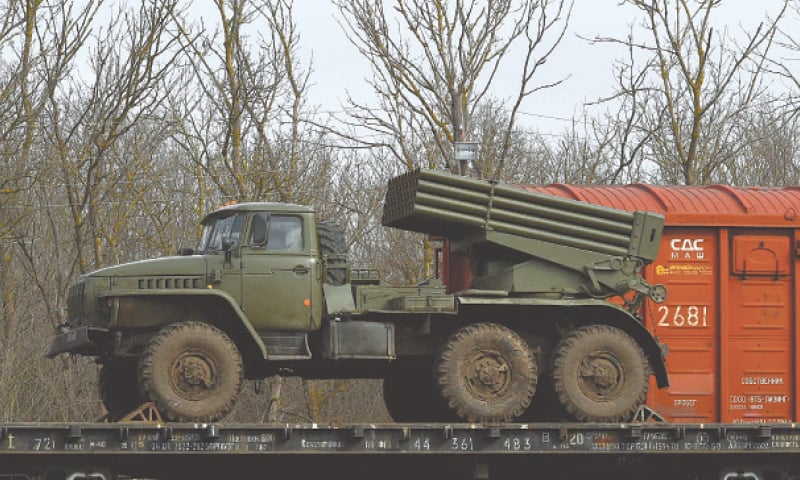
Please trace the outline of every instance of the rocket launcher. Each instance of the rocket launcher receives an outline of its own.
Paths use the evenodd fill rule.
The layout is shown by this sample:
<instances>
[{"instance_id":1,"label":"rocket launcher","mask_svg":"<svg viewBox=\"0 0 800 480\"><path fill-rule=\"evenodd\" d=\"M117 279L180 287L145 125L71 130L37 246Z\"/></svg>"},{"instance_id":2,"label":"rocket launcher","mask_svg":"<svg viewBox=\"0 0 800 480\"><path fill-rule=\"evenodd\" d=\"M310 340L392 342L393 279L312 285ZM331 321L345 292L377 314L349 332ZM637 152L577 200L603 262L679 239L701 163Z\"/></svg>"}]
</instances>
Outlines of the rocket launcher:
<instances>
[{"instance_id":1,"label":"rocket launcher","mask_svg":"<svg viewBox=\"0 0 800 480\"><path fill-rule=\"evenodd\" d=\"M431 170L418 169L389 180L384 206L382 225L450 239L452 250L466 253L470 258L474 289L502 291L510 295L544 295L560 297L606 297L625 294L633 290L661 302L667 293L662 285L651 286L641 277L641 269L657 257L665 218L657 213L641 211L630 212L520 189L497 182L479 180Z\"/></svg>"}]
</instances>

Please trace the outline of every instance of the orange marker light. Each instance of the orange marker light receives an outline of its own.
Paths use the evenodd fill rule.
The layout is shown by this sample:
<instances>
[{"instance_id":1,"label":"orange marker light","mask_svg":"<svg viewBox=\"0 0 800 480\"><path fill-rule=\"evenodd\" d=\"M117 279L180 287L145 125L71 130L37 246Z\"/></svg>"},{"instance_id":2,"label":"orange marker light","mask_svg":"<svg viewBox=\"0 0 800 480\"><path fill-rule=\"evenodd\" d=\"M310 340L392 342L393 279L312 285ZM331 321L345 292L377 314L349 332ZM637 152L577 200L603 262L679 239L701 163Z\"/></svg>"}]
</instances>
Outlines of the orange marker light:
<instances>
[{"instance_id":1,"label":"orange marker light","mask_svg":"<svg viewBox=\"0 0 800 480\"><path fill-rule=\"evenodd\" d=\"M310 299L304 299L303 303L304 305L304 306L308 307L312 304L311 303Z\"/></svg>"}]
</instances>

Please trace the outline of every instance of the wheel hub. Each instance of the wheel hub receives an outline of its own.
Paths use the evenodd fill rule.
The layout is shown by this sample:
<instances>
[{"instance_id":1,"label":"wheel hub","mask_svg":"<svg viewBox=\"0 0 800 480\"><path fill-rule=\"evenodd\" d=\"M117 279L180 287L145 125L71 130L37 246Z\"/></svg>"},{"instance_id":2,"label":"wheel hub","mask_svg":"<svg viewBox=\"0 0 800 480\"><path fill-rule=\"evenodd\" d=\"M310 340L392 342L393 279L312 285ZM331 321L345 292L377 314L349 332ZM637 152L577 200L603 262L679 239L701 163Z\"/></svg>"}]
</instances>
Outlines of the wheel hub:
<instances>
[{"instance_id":1,"label":"wheel hub","mask_svg":"<svg viewBox=\"0 0 800 480\"><path fill-rule=\"evenodd\" d=\"M216 368L213 362L206 356L201 353L193 352L185 352L173 362L170 378L172 385L176 392L186 399L193 400L203 399L211 393L215 385L214 381Z\"/></svg>"},{"instance_id":2,"label":"wheel hub","mask_svg":"<svg viewBox=\"0 0 800 480\"><path fill-rule=\"evenodd\" d=\"M585 356L582 362L579 377L579 382L582 389L589 396L597 400L602 400L610 396L624 384L624 370L621 361L612 354L608 352L601 352Z\"/></svg>"},{"instance_id":3,"label":"wheel hub","mask_svg":"<svg viewBox=\"0 0 800 480\"><path fill-rule=\"evenodd\" d=\"M510 381L510 368L506 359L501 355L496 352L479 352L470 359L466 373L467 386L472 394L481 399L489 399L495 397L505 390Z\"/></svg>"}]
</instances>

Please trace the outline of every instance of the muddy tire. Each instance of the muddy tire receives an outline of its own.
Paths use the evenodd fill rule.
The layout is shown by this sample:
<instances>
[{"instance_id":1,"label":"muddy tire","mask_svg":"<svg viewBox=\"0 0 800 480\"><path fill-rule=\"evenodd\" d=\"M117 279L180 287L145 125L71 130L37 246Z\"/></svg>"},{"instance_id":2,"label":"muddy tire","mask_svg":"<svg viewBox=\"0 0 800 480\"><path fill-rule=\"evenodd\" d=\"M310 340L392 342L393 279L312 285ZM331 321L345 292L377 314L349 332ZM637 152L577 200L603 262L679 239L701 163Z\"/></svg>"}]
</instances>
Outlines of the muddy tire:
<instances>
[{"instance_id":1,"label":"muddy tire","mask_svg":"<svg viewBox=\"0 0 800 480\"><path fill-rule=\"evenodd\" d=\"M235 345L225 333L213 326L199 322L185 322L167 326L150 339L140 359L138 376L141 390L145 397L153 401L163 416L174 421L197 422L210 422L219 420L229 413L235 404L242 387L243 370L241 357Z\"/></svg>"},{"instance_id":2,"label":"muddy tire","mask_svg":"<svg viewBox=\"0 0 800 480\"><path fill-rule=\"evenodd\" d=\"M633 338L617 328L605 325L591 325L578 328L571 332L557 345L553 359L553 386L559 400L570 416L579 421L592 422L618 422L631 420L637 408L645 402L649 384L650 369L643 351Z\"/></svg>"},{"instance_id":3,"label":"muddy tire","mask_svg":"<svg viewBox=\"0 0 800 480\"><path fill-rule=\"evenodd\" d=\"M319 241L320 254L323 258L327 255L336 255L347 254L347 246L344 233L340 226L331 222L321 221L317 223L317 230ZM346 283L346 270L341 268L326 269L326 283L337 286L342 285Z\"/></svg>"},{"instance_id":4,"label":"muddy tire","mask_svg":"<svg viewBox=\"0 0 800 480\"><path fill-rule=\"evenodd\" d=\"M522 416L531 403L535 392L538 376L536 360L527 344L518 334L506 327L491 323L480 323L466 326L452 334L439 354L435 370L436 379L445 403L460 419L470 422L483 423L511 422Z\"/></svg>"},{"instance_id":5,"label":"muddy tire","mask_svg":"<svg viewBox=\"0 0 800 480\"><path fill-rule=\"evenodd\" d=\"M403 363L398 362L389 366L383 381L383 396L387 410L394 421L400 423L445 421L447 412L444 403L433 381L433 370L431 360L425 361L411 361Z\"/></svg>"},{"instance_id":6,"label":"muddy tire","mask_svg":"<svg viewBox=\"0 0 800 480\"><path fill-rule=\"evenodd\" d=\"M100 367L98 382L101 400L108 413L107 418L111 421L119 420L145 402L144 398L140 392L137 377L137 363L135 359L109 359Z\"/></svg>"}]
</instances>

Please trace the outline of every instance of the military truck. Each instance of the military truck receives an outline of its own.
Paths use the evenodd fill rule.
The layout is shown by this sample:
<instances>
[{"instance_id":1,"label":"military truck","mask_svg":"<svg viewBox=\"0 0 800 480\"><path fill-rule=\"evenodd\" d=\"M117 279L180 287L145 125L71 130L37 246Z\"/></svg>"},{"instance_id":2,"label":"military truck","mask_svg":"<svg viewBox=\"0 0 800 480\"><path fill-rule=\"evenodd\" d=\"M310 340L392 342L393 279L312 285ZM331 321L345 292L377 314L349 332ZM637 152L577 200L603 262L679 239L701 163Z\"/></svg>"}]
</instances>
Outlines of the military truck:
<instances>
[{"instance_id":1,"label":"military truck","mask_svg":"<svg viewBox=\"0 0 800 480\"><path fill-rule=\"evenodd\" d=\"M473 281L470 289L451 293L436 279L409 286L381 286L374 270L349 268L342 230L318 220L310 207L274 203L247 203L224 207L205 216L198 248L180 248L179 255L118 265L85 274L69 289L67 322L47 353L51 357L64 353L94 356L100 364L100 397L112 417L121 415L147 401L152 401L167 419L196 422L215 421L229 413L246 379L260 379L276 374L318 378L383 378L386 406L396 421L445 421L453 418L476 423L498 423L523 419L538 407L536 386L546 383L565 413L579 422L615 422L629 420L645 401L651 374L660 388L668 385L663 348L637 317L644 298L662 302L666 293L662 286L646 284L639 271L657 255L664 217L649 212L628 212L521 190L506 185L427 170L417 170L390 180L384 206L383 225L447 238L451 250L470 256Z\"/></svg>"}]
</instances>

